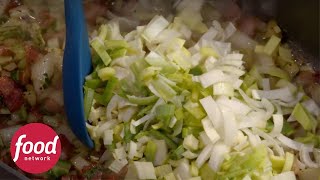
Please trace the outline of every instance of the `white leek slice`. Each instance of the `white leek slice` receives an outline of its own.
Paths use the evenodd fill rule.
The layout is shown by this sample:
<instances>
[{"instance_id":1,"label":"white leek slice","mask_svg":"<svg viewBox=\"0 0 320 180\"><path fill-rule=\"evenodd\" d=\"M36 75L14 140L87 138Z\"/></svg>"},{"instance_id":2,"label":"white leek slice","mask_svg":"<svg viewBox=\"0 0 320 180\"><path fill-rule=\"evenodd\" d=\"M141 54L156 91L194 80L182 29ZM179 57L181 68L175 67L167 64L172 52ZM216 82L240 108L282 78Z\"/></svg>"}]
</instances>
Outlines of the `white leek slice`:
<instances>
[{"instance_id":1,"label":"white leek slice","mask_svg":"<svg viewBox=\"0 0 320 180\"><path fill-rule=\"evenodd\" d=\"M222 113L219 107L219 106L212 97L213 96L208 96L200 100L200 102L207 114L209 118L212 122L214 127L218 129L222 127L223 122L223 118Z\"/></svg>"},{"instance_id":2,"label":"white leek slice","mask_svg":"<svg viewBox=\"0 0 320 180\"><path fill-rule=\"evenodd\" d=\"M225 81L226 79L226 75L221 71L223 70L218 70L214 69L216 70L211 70L211 71L204 74L200 76L199 77L200 82L204 88L206 88L216 83Z\"/></svg>"},{"instance_id":3,"label":"white leek slice","mask_svg":"<svg viewBox=\"0 0 320 180\"><path fill-rule=\"evenodd\" d=\"M212 142L211 141L210 139L205 132L206 131L203 131L199 133L199 139L203 144L208 145Z\"/></svg>"},{"instance_id":4,"label":"white leek slice","mask_svg":"<svg viewBox=\"0 0 320 180\"><path fill-rule=\"evenodd\" d=\"M172 173L172 169L171 165L167 164L163 165L155 167L155 171L157 178L162 178L169 174L170 173Z\"/></svg>"},{"instance_id":5,"label":"white leek slice","mask_svg":"<svg viewBox=\"0 0 320 180\"><path fill-rule=\"evenodd\" d=\"M287 87L278 89L270 90L251 90L253 91L257 91L257 92L261 98L264 98L272 100L277 100L275 99L281 100L285 102L289 102L293 100L293 97L291 92L289 88Z\"/></svg>"},{"instance_id":6,"label":"white leek slice","mask_svg":"<svg viewBox=\"0 0 320 180\"><path fill-rule=\"evenodd\" d=\"M222 95L224 95L232 97L234 96L234 90L233 86L229 83L225 82L220 82L213 85L213 94L217 96Z\"/></svg>"},{"instance_id":7,"label":"white leek slice","mask_svg":"<svg viewBox=\"0 0 320 180\"><path fill-rule=\"evenodd\" d=\"M311 113L316 116L319 116L320 114L320 108L313 99L309 99L309 100L303 102L302 105Z\"/></svg>"},{"instance_id":8,"label":"white leek slice","mask_svg":"<svg viewBox=\"0 0 320 180\"><path fill-rule=\"evenodd\" d=\"M213 146L213 144L210 144L206 146L201 152L196 160L196 164L198 168L202 168L201 167L210 157Z\"/></svg>"},{"instance_id":9,"label":"white leek slice","mask_svg":"<svg viewBox=\"0 0 320 180\"><path fill-rule=\"evenodd\" d=\"M162 165L165 161L167 159L168 149L166 142L163 140L154 140L155 143L157 148L155 155L155 157L153 163L156 166Z\"/></svg>"},{"instance_id":10,"label":"white leek slice","mask_svg":"<svg viewBox=\"0 0 320 180\"><path fill-rule=\"evenodd\" d=\"M210 159L208 163L211 168L216 172L218 172L220 168L220 166L224 159L226 154L230 152L230 148L226 145L222 143L219 143L215 144L212 150Z\"/></svg>"},{"instance_id":11,"label":"white leek slice","mask_svg":"<svg viewBox=\"0 0 320 180\"><path fill-rule=\"evenodd\" d=\"M128 158L131 159L133 159L135 155L137 152L137 147L138 149L137 143L136 143L132 141L130 141L129 146Z\"/></svg>"},{"instance_id":12,"label":"white leek slice","mask_svg":"<svg viewBox=\"0 0 320 180\"><path fill-rule=\"evenodd\" d=\"M134 161L133 163L136 169L137 173L139 179L156 179L156 176L154 167L152 163L150 162L142 162Z\"/></svg>"},{"instance_id":13,"label":"white leek slice","mask_svg":"<svg viewBox=\"0 0 320 180\"><path fill-rule=\"evenodd\" d=\"M270 90L270 79L268 78L263 78L262 80L262 84L263 90L266 90L264 91L269 90Z\"/></svg>"},{"instance_id":14,"label":"white leek slice","mask_svg":"<svg viewBox=\"0 0 320 180\"><path fill-rule=\"evenodd\" d=\"M124 147L122 146L114 150L113 155L113 157L117 160L121 160L126 159L127 155L127 154Z\"/></svg>"},{"instance_id":15,"label":"white leek slice","mask_svg":"<svg viewBox=\"0 0 320 180\"><path fill-rule=\"evenodd\" d=\"M294 172L292 171L288 171L283 173L282 173L272 177L271 178L270 180L296 180L296 177Z\"/></svg>"},{"instance_id":16,"label":"white leek slice","mask_svg":"<svg viewBox=\"0 0 320 180\"><path fill-rule=\"evenodd\" d=\"M283 116L279 114L274 114L273 117L274 126L272 130L269 134L270 136L274 137L279 135L279 133L280 135L283 127Z\"/></svg>"},{"instance_id":17,"label":"white leek slice","mask_svg":"<svg viewBox=\"0 0 320 180\"><path fill-rule=\"evenodd\" d=\"M300 149L299 155L301 160L307 167L312 168L316 168L320 167L320 164L317 163L312 161L310 155L310 153L313 151L309 151L309 149L305 146L301 146Z\"/></svg>"},{"instance_id":18,"label":"white leek slice","mask_svg":"<svg viewBox=\"0 0 320 180\"><path fill-rule=\"evenodd\" d=\"M138 126L144 123L149 120L154 118L156 116L152 114L148 114L143 117L132 123L132 125L137 127Z\"/></svg>"},{"instance_id":19,"label":"white leek slice","mask_svg":"<svg viewBox=\"0 0 320 180\"><path fill-rule=\"evenodd\" d=\"M145 28L142 34L142 38L143 37L149 42L156 38L162 30L163 31L169 24L169 22L162 16L155 16L149 23Z\"/></svg>"},{"instance_id":20,"label":"white leek slice","mask_svg":"<svg viewBox=\"0 0 320 180\"><path fill-rule=\"evenodd\" d=\"M183 147L189 150L194 151L198 149L199 142L197 138L195 138L191 133L190 135L186 136L183 141Z\"/></svg>"},{"instance_id":21,"label":"white leek slice","mask_svg":"<svg viewBox=\"0 0 320 180\"><path fill-rule=\"evenodd\" d=\"M211 141L213 143L217 142L220 138L219 134L217 132L213 126L211 121L207 118L203 118L205 119L201 119L203 120L201 121L204 129L207 135Z\"/></svg>"},{"instance_id":22,"label":"white leek slice","mask_svg":"<svg viewBox=\"0 0 320 180\"><path fill-rule=\"evenodd\" d=\"M176 180L176 178L173 172L170 173L165 176L164 177L165 180Z\"/></svg>"},{"instance_id":23,"label":"white leek slice","mask_svg":"<svg viewBox=\"0 0 320 180\"><path fill-rule=\"evenodd\" d=\"M195 177L194 177L187 179L190 180L201 180L203 179L199 176Z\"/></svg>"},{"instance_id":24,"label":"white leek slice","mask_svg":"<svg viewBox=\"0 0 320 180\"><path fill-rule=\"evenodd\" d=\"M182 156L183 156L188 159L194 159L198 157L198 154L192 152L188 150L186 151L183 153L182 152Z\"/></svg>"},{"instance_id":25,"label":"white leek slice","mask_svg":"<svg viewBox=\"0 0 320 180\"><path fill-rule=\"evenodd\" d=\"M175 174L182 179L189 179L191 177L190 166L188 160L184 159L182 160L181 160L178 166L174 171Z\"/></svg>"},{"instance_id":26,"label":"white leek slice","mask_svg":"<svg viewBox=\"0 0 320 180\"><path fill-rule=\"evenodd\" d=\"M311 152L313 148L312 146L303 144L303 143L298 142L291 139L281 134L278 137L277 135L277 139L284 145L292 149L299 151L301 147L302 146L306 146L304 147L308 150L307 151Z\"/></svg>"},{"instance_id":27,"label":"white leek slice","mask_svg":"<svg viewBox=\"0 0 320 180\"><path fill-rule=\"evenodd\" d=\"M108 130L112 129L114 126L118 124L119 123L115 120L110 120L108 121L107 121L100 126L99 127L96 131L96 132L99 137L102 136L105 131Z\"/></svg>"},{"instance_id":28,"label":"white leek slice","mask_svg":"<svg viewBox=\"0 0 320 180\"><path fill-rule=\"evenodd\" d=\"M267 43L264 48L264 52L268 55L272 55L275 50L278 46L281 40L281 39L273 35L272 35L268 42Z\"/></svg>"},{"instance_id":29,"label":"white leek slice","mask_svg":"<svg viewBox=\"0 0 320 180\"><path fill-rule=\"evenodd\" d=\"M222 110L223 115L224 119L224 137L223 135L224 142L225 144L230 146L234 144L237 137L238 131L238 124L237 124L235 116L233 112L225 109L226 110Z\"/></svg>"},{"instance_id":30,"label":"white leek slice","mask_svg":"<svg viewBox=\"0 0 320 180\"><path fill-rule=\"evenodd\" d=\"M235 98L229 99L225 99L219 98L218 100L217 98L217 103L220 105L226 106L232 109L233 113L236 114L247 115L251 110L252 112L252 109L244 103L239 100Z\"/></svg>"},{"instance_id":31,"label":"white leek slice","mask_svg":"<svg viewBox=\"0 0 320 180\"><path fill-rule=\"evenodd\" d=\"M278 142L274 140L271 136L259 129L255 128L253 128L253 132L261 137L267 141L267 143L270 143L273 147L275 151L276 151L279 156L283 157L285 154L283 149L279 144Z\"/></svg>"},{"instance_id":32,"label":"white leek slice","mask_svg":"<svg viewBox=\"0 0 320 180\"><path fill-rule=\"evenodd\" d=\"M119 173L122 169L123 168L128 164L128 161L125 159L121 159L123 160L114 160L110 165L108 168L112 171L116 173Z\"/></svg>"},{"instance_id":33,"label":"white leek slice","mask_svg":"<svg viewBox=\"0 0 320 180\"><path fill-rule=\"evenodd\" d=\"M226 27L224 32L225 38L226 39L227 39L233 35L236 31L237 30L233 23L229 22Z\"/></svg>"},{"instance_id":34,"label":"white leek slice","mask_svg":"<svg viewBox=\"0 0 320 180\"><path fill-rule=\"evenodd\" d=\"M286 152L285 157L285 162L283 166L282 172L286 172L291 170L294 162L294 155L292 153Z\"/></svg>"},{"instance_id":35,"label":"white leek slice","mask_svg":"<svg viewBox=\"0 0 320 180\"><path fill-rule=\"evenodd\" d=\"M261 142L261 138L260 140L259 136L254 135L249 129L242 129L243 132L248 136L250 144L254 147L260 144Z\"/></svg>"},{"instance_id":36,"label":"white leek slice","mask_svg":"<svg viewBox=\"0 0 320 180\"><path fill-rule=\"evenodd\" d=\"M106 130L104 131L104 135L103 139L104 145L111 145L113 141L113 130L112 129L110 130Z\"/></svg>"}]
</instances>

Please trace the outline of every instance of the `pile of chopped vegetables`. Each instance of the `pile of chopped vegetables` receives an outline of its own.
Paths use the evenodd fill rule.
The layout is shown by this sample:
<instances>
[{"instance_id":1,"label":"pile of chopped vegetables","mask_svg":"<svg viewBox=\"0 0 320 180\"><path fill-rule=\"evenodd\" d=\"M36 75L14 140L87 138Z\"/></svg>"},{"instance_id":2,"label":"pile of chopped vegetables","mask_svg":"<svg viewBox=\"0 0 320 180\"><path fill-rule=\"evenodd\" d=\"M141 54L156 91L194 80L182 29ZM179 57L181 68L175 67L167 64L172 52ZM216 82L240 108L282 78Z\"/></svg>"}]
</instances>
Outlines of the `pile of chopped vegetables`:
<instances>
[{"instance_id":1,"label":"pile of chopped vegetables","mask_svg":"<svg viewBox=\"0 0 320 180\"><path fill-rule=\"evenodd\" d=\"M67 125L64 111L61 79L65 29L63 17L63 4L61 0L54 1L32 0L3 0L0 4L0 147L1 161L17 169L10 156L10 141L16 130L23 125L33 122L40 122L51 126L59 135L62 146L62 153L60 159L54 168L43 174L23 174L34 179L155 179L166 180L257 179L290 180L298 177L302 180L319 178L320 168L320 73L293 55L295 53L285 41L282 30L274 20L266 23L242 11L233 0L212 1L198 0L116 0L112 1L92 0L85 0L84 7L89 30L92 53L93 72L87 76L84 86L84 106L87 119L87 129L96 146L93 150L88 149L78 141Z\"/></svg>"},{"instance_id":2,"label":"pile of chopped vegetables","mask_svg":"<svg viewBox=\"0 0 320 180\"><path fill-rule=\"evenodd\" d=\"M168 18L157 15L146 25L137 26L133 31L125 33L119 32L119 24L115 21L108 22L92 33L91 44L93 51L94 72L86 77L85 89L85 111L88 118L87 128L95 144L95 148L98 152L103 145L114 159L108 168L118 174L126 165L128 169L126 179L163 179L168 180L183 179L295 179L295 169L320 168L319 130L320 110L316 102L305 94L303 89L292 81L299 69L291 54L290 49L281 42L279 26L272 26L274 31L266 41L259 43L237 29L233 23L214 21L209 26L204 23L201 14L202 1L193 1L183 0L176 8L176 16ZM254 61L248 69L244 67L248 60ZM249 50L252 50L251 58L247 55Z\"/></svg>"}]
</instances>

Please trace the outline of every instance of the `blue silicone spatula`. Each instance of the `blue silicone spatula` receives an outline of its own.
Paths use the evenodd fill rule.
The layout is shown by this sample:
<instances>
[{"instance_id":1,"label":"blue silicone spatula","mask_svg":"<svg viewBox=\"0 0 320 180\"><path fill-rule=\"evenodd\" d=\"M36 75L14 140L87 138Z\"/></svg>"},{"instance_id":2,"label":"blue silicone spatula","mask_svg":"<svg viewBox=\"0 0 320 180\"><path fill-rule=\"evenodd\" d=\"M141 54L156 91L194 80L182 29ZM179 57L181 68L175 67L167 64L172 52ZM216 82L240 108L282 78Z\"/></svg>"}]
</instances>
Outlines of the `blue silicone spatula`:
<instances>
[{"instance_id":1,"label":"blue silicone spatula","mask_svg":"<svg viewBox=\"0 0 320 180\"><path fill-rule=\"evenodd\" d=\"M88 35L86 27L82 5L82 0L64 0L65 8L66 34L66 41L64 53L63 66L63 83L64 103L65 109L67 116L68 122L73 132L81 142L91 149L94 145L86 129L86 120L84 110L84 98L83 87L85 76L89 74L91 70L91 56L89 46Z\"/></svg>"}]
</instances>

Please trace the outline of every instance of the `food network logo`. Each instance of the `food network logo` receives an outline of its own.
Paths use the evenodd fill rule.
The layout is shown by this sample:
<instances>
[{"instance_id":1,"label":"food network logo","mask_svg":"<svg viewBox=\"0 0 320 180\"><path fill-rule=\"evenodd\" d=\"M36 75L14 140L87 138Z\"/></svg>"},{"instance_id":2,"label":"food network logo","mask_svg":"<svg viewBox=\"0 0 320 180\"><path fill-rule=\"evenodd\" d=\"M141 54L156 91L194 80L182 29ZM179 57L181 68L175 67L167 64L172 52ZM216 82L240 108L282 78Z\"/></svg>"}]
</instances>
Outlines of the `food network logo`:
<instances>
[{"instance_id":1,"label":"food network logo","mask_svg":"<svg viewBox=\"0 0 320 180\"><path fill-rule=\"evenodd\" d=\"M44 124L38 123L31 123L20 128L15 134L12 139L11 144L11 155L13 160L20 169L29 173L37 174L45 172L49 170L56 164L59 159L61 152L61 146L59 137L53 129L48 126Z\"/></svg>"}]
</instances>

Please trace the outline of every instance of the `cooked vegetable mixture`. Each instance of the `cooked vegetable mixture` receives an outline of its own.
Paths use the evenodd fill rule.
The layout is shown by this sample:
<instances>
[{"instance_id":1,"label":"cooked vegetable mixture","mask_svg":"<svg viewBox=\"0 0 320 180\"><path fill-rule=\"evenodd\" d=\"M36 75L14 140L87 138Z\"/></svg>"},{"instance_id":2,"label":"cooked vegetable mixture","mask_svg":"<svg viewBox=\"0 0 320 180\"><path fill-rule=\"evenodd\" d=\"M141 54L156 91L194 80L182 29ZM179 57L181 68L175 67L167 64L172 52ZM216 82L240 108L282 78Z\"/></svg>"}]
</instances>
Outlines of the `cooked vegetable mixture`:
<instances>
[{"instance_id":1,"label":"cooked vegetable mixture","mask_svg":"<svg viewBox=\"0 0 320 180\"><path fill-rule=\"evenodd\" d=\"M12 135L22 125L32 122L42 122L54 128L59 135L62 142L62 155L56 166L51 171L38 175L25 174L31 178L68 179L159 179L163 180L260 179L282 180L301 179L317 179L320 175L320 74L301 59L297 59L293 51L283 38L284 34L275 21L264 22L242 11L234 1L179 0L175 1L147 0L89 1L84 2L89 31L92 54L93 72L87 76L84 86L84 106L87 119L87 129L95 144L95 148L90 150L83 146L68 128L63 108L63 99L61 83L62 61L64 38L63 1L24 1L12 0L0 9L0 127L0 146L1 160L15 168L10 155L10 143Z\"/></svg>"}]
</instances>

